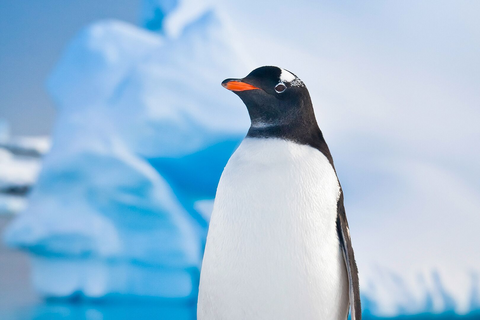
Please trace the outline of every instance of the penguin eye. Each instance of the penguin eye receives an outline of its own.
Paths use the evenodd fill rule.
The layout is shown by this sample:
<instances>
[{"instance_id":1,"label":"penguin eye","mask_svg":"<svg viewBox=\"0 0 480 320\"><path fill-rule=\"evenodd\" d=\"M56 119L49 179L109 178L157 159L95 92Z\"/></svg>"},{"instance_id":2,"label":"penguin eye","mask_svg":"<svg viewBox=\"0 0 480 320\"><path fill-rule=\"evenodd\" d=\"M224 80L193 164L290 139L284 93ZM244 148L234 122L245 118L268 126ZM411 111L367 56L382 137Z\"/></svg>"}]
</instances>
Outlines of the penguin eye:
<instances>
[{"instance_id":1,"label":"penguin eye","mask_svg":"<svg viewBox=\"0 0 480 320\"><path fill-rule=\"evenodd\" d=\"M285 84L281 82L279 83L275 86L275 91L278 93L283 93L287 88Z\"/></svg>"}]
</instances>

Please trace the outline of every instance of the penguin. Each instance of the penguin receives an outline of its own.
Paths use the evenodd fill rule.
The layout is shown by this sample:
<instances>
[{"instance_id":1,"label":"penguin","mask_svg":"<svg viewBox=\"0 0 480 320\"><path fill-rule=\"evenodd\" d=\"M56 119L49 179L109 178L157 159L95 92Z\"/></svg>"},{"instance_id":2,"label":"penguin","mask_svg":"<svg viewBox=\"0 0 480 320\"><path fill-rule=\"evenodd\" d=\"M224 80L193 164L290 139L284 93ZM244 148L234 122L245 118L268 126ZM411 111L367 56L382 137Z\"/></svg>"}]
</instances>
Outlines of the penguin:
<instances>
[{"instance_id":1,"label":"penguin","mask_svg":"<svg viewBox=\"0 0 480 320\"><path fill-rule=\"evenodd\" d=\"M303 81L290 71L274 66L266 66L255 69L243 79L227 79L222 82L223 87L235 93L245 104L252 123L246 136L229 160L219 181L208 233L201 271L197 309L197 318L203 320L347 320L350 309L351 320L361 320L360 292L357 268L344 206L344 199L331 154L316 120L310 95Z\"/></svg>"}]
</instances>

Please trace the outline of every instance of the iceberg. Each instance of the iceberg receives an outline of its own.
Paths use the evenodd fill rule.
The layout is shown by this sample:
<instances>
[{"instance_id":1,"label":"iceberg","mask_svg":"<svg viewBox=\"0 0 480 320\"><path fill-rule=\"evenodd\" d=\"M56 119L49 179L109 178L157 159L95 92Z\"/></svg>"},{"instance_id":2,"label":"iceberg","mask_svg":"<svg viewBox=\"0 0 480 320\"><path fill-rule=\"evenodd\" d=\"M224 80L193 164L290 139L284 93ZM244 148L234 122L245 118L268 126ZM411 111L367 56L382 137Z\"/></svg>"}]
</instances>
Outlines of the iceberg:
<instances>
[{"instance_id":1,"label":"iceberg","mask_svg":"<svg viewBox=\"0 0 480 320\"><path fill-rule=\"evenodd\" d=\"M147 24L149 31L123 22L111 20L98 22L86 27L71 41L46 83L58 109L51 150L45 157L38 181L30 196L27 208L9 227L5 235L6 244L29 251L32 259L33 281L38 291L48 297L70 297L76 295L88 297L140 296L170 299L195 299L211 205L222 169L248 128L248 116L219 85L225 74L242 74L248 71L243 58L233 44L217 12L209 8L185 23L180 34L174 37ZM160 24L167 15L175 16L176 1L151 2L166 5L151 18Z\"/></svg>"}]
</instances>

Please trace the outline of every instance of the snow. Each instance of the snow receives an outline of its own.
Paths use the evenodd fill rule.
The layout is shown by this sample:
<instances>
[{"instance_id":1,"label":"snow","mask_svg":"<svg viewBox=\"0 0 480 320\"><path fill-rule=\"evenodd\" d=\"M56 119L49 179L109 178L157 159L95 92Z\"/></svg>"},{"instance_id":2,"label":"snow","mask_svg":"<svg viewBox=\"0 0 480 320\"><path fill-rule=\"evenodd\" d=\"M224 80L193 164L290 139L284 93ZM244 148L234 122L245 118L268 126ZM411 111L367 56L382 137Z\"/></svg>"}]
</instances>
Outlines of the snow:
<instances>
[{"instance_id":1,"label":"snow","mask_svg":"<svg viewBox=\"0 0 480 320\"><path fill-rule=\"evenodd\" d=\"M29 157L16 157L10 152L0 147L0 190L4 190L8 188L31 186L36 180L40 165L38 159Z\"/></svg>"},{"instance_id":2,"label":"snow","mask_svg":"<svg viewBox=\"0 0 480 320\"><path fill-rule=\"evenodd\" d=\"M40 156L48 150L49 146L49 139L46 137L27 137L23 136L17 137L11 137L9 131L8 125L6 121L0 119L0 215L5 214L14 214L24 210L26 206L26 201L25 196L34 184L37 179L41 164Z\"/></svg>"},{"instance_id":3,"label":"snow","mask_svg":"<svg viewBox=\"0 0 480 320\"><path fill-rule=\"evenodd\" d=\"M4 238L9 245L29 251L32 256L33 280L37 290L46 296L62 297L80 294L87 297L132 296L150 296L161 298L196 299L199 272L211 206L217 183L224 165L248 128L248 115L219 83L227 74L244 74L248 71L215 10L206 10L184 25L178 38L164 32L153 32L119 21L100 21L85 28L71 41L48 80L47 87L57 105L58 115L53 134L51 151L45 157L39 179L29 198L28 207L8 228ZM174 8L161 7L165 15ZM146 5L156 5L161 2L151 2Z\"/></svg>"},{"instance_id":4,"label":"snow","mask_svg":"<svg viewBox=\"0 0 480 320\"><path fill-rule=\"evenodd\" d=\"M8 150L15 154L19 155L35 157L39 157L46 153L51 147L50 142L50 138L47 136L14 136L2 141L0 138L0 148Z\"/></svg>"}]
</instances>

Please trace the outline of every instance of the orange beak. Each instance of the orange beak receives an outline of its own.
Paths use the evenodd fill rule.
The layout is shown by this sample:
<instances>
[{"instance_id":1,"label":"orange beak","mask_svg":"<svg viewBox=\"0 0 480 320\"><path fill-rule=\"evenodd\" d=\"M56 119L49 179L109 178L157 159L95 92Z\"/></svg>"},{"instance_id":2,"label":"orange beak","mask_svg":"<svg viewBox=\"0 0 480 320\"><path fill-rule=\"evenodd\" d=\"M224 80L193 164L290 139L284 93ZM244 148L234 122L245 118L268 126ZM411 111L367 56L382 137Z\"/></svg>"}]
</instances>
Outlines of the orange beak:
<instances>
[{"instance_id":1,"label":"orange beak","mask_svg":"<svg viewBox=\"0 0 480 320\"><path fill-rule=\"evenodd\" d=\"M229 90L234 91L240 91L255 90L260 89L254 86L237 79L227 79L222 82L222 86Z\"/></svg>"}]
</instances>

